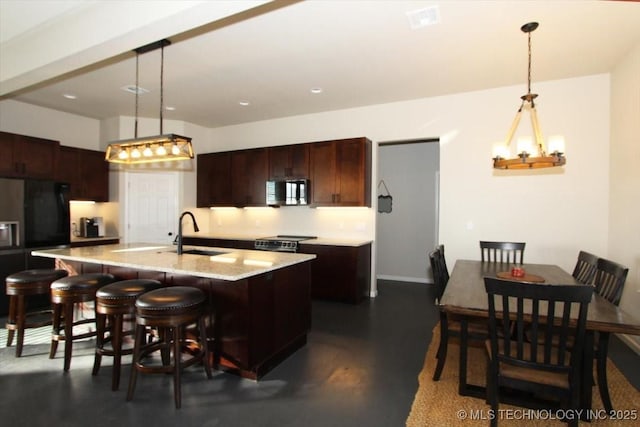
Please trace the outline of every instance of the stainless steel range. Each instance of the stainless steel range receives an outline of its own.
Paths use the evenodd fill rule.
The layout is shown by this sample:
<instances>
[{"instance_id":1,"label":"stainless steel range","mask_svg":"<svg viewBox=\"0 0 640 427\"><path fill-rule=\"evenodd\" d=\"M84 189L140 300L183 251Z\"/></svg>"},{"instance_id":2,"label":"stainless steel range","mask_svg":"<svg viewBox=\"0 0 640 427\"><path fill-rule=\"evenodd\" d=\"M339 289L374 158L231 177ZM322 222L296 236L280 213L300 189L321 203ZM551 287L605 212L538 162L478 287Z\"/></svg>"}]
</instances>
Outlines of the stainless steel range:
<instances>
[{"instance_id":1,"label":"stainless steel range","mask_svg":"<svg viewBox=\"0 0 640 427\"><path fill-rule=\"evenodd\" d=\"M318 238L315 236L305 236L283 235L274 236L261 238L256 240L253 247L257 250L288 252L297 252L298 248L298 243L301 241Z\"/></svg>"}]
</instances>

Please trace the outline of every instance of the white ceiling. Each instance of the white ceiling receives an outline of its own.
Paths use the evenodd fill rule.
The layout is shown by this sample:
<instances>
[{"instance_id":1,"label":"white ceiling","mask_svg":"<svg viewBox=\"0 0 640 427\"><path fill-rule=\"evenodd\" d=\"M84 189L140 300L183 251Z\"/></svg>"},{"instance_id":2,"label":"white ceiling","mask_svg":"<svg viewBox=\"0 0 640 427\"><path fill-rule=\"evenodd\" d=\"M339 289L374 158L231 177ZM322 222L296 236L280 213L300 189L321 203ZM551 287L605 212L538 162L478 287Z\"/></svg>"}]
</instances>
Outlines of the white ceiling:
<instances>
[{"instance_id":1,"label":"white ceiling","mask_svg":"<svg viewBox=\"0 0 640 427\"><path fill-rule=\"evenodd\" d=\"M522 84L522 94L526 93L527 39L519 26L537 20L541 26L532 34L533 54L533 92L537 82L609 72L623 56L640 43L640 3L620 1L317 1L275 2L253 9L261 1L245 2L241 7L217 13L213 22L191 31L184 31L189 22L209 22L201 7L216 8L233 2L180 2L182 10L165 12L171 21L144 22L144 34L169 38L173 43L164 50L164 105L176 107L163 117L213 127L296 115ZM131 50L148 42L134 29L139 16L124 16L124 3L141 5L134 13L145 14L155 2L50 1L46 2L1 0L0 5L0 47L11 47L12 57L3 53L1 60L27 64L22 74L30 78L17 85L13 76L0 76L1 99L12 99L98 119L134 114L135 96L119 88L135 84L135 56ZM159 117L160 50L140 55L140 85L151 92L139 97L140 117ZM34 37L46 40L49 34L54 41L66 36L71 40L57 46L71 52L30 67L24 52L34 53L34 49L16 49ZM407 12L436 6L440 19L438 24L412 30ZM79 14L108 4L116 22L106 18L83 22L85 38L73 33ZM88 59L88 49L77 45L97 34L103 39L92 42L94 55ZM323 88L321 95L309 92L313 86ZM62 97L66 93L78 96L74 101ZM238 105L243 100L251 102L249 106ZM35 8L34 2L48 5ZM179 2L158 2L166 5Z\"/></svg>"}]
</instances>

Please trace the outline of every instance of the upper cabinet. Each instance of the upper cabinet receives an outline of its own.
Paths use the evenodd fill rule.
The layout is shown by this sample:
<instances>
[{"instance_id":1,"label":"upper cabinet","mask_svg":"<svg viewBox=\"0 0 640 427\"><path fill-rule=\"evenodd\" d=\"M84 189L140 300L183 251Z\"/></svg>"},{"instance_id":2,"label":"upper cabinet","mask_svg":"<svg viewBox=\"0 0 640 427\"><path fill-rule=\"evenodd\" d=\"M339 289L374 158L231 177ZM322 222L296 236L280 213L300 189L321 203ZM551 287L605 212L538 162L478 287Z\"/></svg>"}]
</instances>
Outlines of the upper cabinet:
<instances>
[{"instance_id":1,"label":"upper cabinet","mask_svg":"<svg viewBox=\"0 0 640 427\"><path fill-rule=\"evenodd\" d=\"M197 156L197 207L226 206L244 207L249 206L266 206L266 180L310 179L312 206L371 206L371 142L366 137L262 148L203 154Z\"/></svg>"},{"instance_id":2,"label":"upper cabinet","mask_svg":"<svg viewBox=\"0 0 640 427\"><path fill-rule=\"evenodd\" d=\"M365 138L352 138L340 140L320 142L312 144L310 150L310 177L312 189L312 206L371 206L371 141Z\"/></svg>"},{"instance_id":3,"label":"upper cabinet","mask_svg":"<svg viewBox=\"0 0 640 427\"><path fill-rule=\"evenodd\" d=\"M106 161L104 152L64 146L60 146L57 180L70 183L70 200L89 200L97 202L109 202L108 177L109 166Z\"/></svg>"},{"instance_id":4,"label":"upper cabinet","mask_svg":"<svg viewBox=\"0 0 640 427\"><path fill-rule=\"evenodd\" d=\"M197 156L197 207L224 206L233 206L231 194L231 152L223 152L221 153L215 153L201 154Z\"/></svg>"},{"instance_id":5,"label":"upper cabinet","mask_svg":"<svg viewBox=\"0 0 640 427\"><path fill-rule=\"evenodd\" d=\"M50 140L4 132L0 132L0 147L2 147L2 154L0 157L0 176L24 178L53 179L55 178L59 147L59 142Z\"/></svg>"},{"instance_id":6,"label":"upper cabinet","mask_svg":"<svg viewBox=\"0 0 640 427\"><path fill-rule=\"evenodd\" d=\"M309 176L309 150L310 144L296 144L291 145L272 147L268 147L269 167L269 180L295 179L307 179Z\"/></svg>"},{"instance_id":7,"label":"upper cabinet","mask_svg":"<svg viewBox=\"0 0 640 427\"><path fill-rule=\"evenodd\" d=\"M266 206L266 182L268 178L268 152L266 148L260 148L258 149L241 150L231 152L231 179L232 197L234 205L239 207L250 206Z\"/></svg>"}]
</instances>

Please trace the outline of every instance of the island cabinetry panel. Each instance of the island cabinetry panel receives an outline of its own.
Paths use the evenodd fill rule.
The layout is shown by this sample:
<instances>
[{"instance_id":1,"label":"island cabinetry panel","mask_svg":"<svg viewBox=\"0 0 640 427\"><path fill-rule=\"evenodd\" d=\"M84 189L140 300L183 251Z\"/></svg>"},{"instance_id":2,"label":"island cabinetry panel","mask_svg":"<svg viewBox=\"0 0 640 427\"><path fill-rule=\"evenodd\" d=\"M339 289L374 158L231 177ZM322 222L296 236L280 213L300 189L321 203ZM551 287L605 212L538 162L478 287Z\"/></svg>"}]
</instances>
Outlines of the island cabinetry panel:
<instances>
[{"instance_id":1,"label":"island cabinetry panel","mask_svg":"<svg viewBox=\"0 0 640 427\"><path fill-rule=\"evenodd\" d=\"M346 302L356 304L360 302L369 295L371 280L371 244L354 247L350 246L337 246L306 244L301 244L299 252L304 253L314 254L318 257L312 262L311 273L312 277L311 286L311 298Z\"/></svg>"},{"instance_id":2,"label":"island cabinetry panel","mask_svg":"<svg viewBox=\"0 0 640 427\"><path fill-rule=\"evenodd\" d=\"M231 184L233 204L238 207L253 206L266 206L266 182L268 178L268 152L266 148L234 151L231 154Z\"/></svg>"},{"instance_id":3,"label":"island cabinetry panel","mask_svg":"<svg viewBox=\"0 0 640 427\"><path fill-rule=\"evenodd\" d=\"M197 156L197 207L223 206L233 206L230 180L231 180L231 152L224 152L222 153L214 153L202 154Z\"/></svg>"},{"instance_id":4,"label":"island cabinetry panel","mask_svg":"<svg viewBox=\"0 0 640 427\"><path fill-rule=\"evenodd\" d=\"M0 146L2 150L2 154L0 157L0 176L22 178L51 179L55 179L59 150L59 142L51 140L15 134L4 132L0 132Z\"/></svg>"},{"instance_id":5,"label":"island cabinetry panel","mask_svg":"<svg viewBox=\"0 0 640 427\"><path fill-rule=\"evenodd\" d=\"M312 143L310 150L310 177L312 189L312 206L371 206L371 141L365 138L353 138L341 140Z\"/></svg>"},{"instance_id":6,"label":"island cabinetry panel","mask_svg":"<svg viewBox=\"0 0 640 427\"><path fill-rule=\"evenodd\" d=\"M247 249L254 249L254 240L223 239L219 238L203 238L197 237L189 236L187 237L183 237L183 245L201 246L218 247L224 248Z\"/></svg>"},{"instance_id":7,"label":"island cabinetry panel","mask_svg":"<svg viewBox=\"0 0 640 427\"><path fill-rule=\"evenodd\" d=\"M71 184L70 195L70 200L88 200L98 202L109 202L109 193L108 178L109 168L108 164L105 160L103 152L99 151L83 149L73 147L61 146L59 156L57 180Z\"/></svg>"},{"instance_id":8,"label":"island cabinetry panel","mask_svg":"<svg viewBox=\"0 0 640 427\"><path fill-rule=\"evenodd\" d=\"M302 179L309 179L309 148L310 144L293 144L295 145L277 146L268 148L269 166L269 180Z\"/></svg>"}]
</instances>

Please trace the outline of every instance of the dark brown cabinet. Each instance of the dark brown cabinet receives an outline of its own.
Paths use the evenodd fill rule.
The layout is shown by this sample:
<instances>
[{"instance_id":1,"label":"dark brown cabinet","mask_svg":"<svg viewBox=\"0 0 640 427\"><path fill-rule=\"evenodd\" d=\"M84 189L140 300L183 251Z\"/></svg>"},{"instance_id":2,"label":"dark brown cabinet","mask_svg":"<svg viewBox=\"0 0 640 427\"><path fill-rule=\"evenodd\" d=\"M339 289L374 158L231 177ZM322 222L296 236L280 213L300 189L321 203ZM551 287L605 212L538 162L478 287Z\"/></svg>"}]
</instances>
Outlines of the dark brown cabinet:
<instances>
[{"instance_id":1,"label":"dark brown cabinet","mask_svg":"<svg viewBox=\"0 0 640 427\"><path fill-rule=\"evenodd\" d=\"M59 142L51 140L15 134L4 132L0 132L0 146L2 150L2 154L0 157L0 176L10 177L46 179L55 179L57 162L59 150Z\"/></svg>"},{"instance_id":2,"label":"dark brown cabinet","mask_svg":"<svg viewBox=\"0 0 640 427\"><path fill-rule=\"evenodd\" d=\"M234 151L231 154L231 184L233 204L238 207L251 206L266 206L266 182L268 178L268 152L266 148Z\"/></svg>"},{"instance_id":3,"label":"dark brown cabinet","mask_svg":"<svg viewBox=\"0 0 640 427\"><path fill-rule=\"evenodd\" d=\"M231 187L231 152L223 152L221 153L213 153L197 155L197 207L223 206L233 206Z\"/></svg>"},{"instance_id":4,"label":"dark brown cabinet","mask_svg":"<svg viewBox=\"0 0 640 427\"><path fill-rule=\"evenodd\" d=\"M312 262L311 271L311 298L346 302L356 304L362 301L369 294L371 281L371 244L359 246L342 246L307 244L301 243L298 251L302 253L314 254L318 257Z\"/></svg>"},{"instance_id":5,"label":"dark brown cabinet","mask_svg":"<svg viewBox=\"0 0 640 427\"><path fill-rule=\"evenodd\" d=\"M310 150L310 177L312 188L312 206L371 206L371 141L365 138L353 138L341 140L320 142L312 144Z\"/></svg>"},{"instance_id":6,"label":"dark brown cabinet","mask_svg":"<svg viewBox=\"0 0 640 427\"><path fill-rule=\"evenodd\" d=\"M109 167L105 159L103 152L72 147L60 146L59 160L57 180L70 183L70 200L89 200L97 202L109 202L109 194L108 175Z\"/></svg>"},{"instance_id":7,"label":"dark brown cabinet","mask_svg":"<svg viewBox=\"0 0 640 427\"><path fill-rule=\"evenodd\" d=\"M269 180L295 179L307 179L309 176L309 144L297 144L293 145L269 147L268 151L269 163Z\"/></svg>"}]
</instances>

